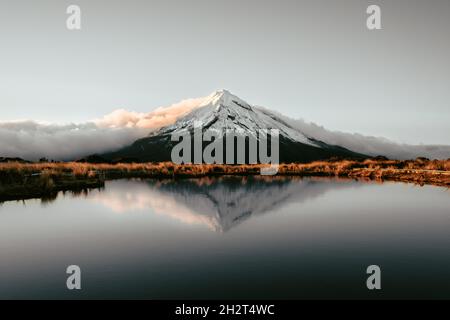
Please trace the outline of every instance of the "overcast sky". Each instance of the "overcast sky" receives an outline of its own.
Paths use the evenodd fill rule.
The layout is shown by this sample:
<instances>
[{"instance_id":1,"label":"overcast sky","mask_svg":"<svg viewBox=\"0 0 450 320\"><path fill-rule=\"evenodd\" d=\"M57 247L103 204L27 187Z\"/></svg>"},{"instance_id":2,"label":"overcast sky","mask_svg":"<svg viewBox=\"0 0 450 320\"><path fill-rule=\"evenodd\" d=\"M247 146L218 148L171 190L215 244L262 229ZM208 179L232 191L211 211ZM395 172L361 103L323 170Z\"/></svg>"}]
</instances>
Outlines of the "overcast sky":
<instances>
[{"instance_id":1,"label":"overcast sky","mask_svg":"<svg viewBox=\"0 0 450 320\"><path fill-rule=\"evenodd\" d=\"M262 105L289 116L315 122L329 129L387 137L399 142L439 144L450 144L450 0L389 0L326 0L190 0L126 1L104 0L0 0L0 121L28 119L62 123L81 122L100 117L118 108L147 112L183 99L204 96L219 88L225 88L252 104ZM66 30L66 7L75 3L82 8L82 31ZM382 10L382 30L370 31L366 28L366 9L369 4L379 4Z\"/></svg>"}]
</instances>

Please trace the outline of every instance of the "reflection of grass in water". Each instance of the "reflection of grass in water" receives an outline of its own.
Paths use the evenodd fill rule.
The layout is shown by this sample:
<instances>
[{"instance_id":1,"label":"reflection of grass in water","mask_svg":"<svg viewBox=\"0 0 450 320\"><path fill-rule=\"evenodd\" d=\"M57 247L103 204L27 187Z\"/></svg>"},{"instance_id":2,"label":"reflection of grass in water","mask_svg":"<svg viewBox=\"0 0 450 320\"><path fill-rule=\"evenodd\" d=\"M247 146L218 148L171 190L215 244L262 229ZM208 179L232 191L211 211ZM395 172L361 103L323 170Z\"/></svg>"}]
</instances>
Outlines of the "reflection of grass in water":
<instances>
[{"instance_id":1,"label":"reflection of grass in water","mask_svg":"<svg viewBox=\"0 0 450 320\"><path fill-rule=\"evenodd\" d=\"M178 165L169 162L159 163L127 163L111 164L67 163L28 163L10 162L8 163L0 163L0 199L19 199L33 197L45 197L50 201L55 198L55 193L62 190L83 190L102 187L106 179L129 178L148 178L201 177L230 175L243 176L259 176L261 169L265 165L225 165L213 164L195 165L191 164L183 165ZM279 164L278 175L306 176L329 176L358 178L376 180L387 180L411 182L421 184L432 184L446 186L450 186L450 160L429 160L422 157L415 160L402 161L381 159L326 161L320 161L304 164ZM273 177L258 177L262 179L278 179Z\"/></svg>"},{"instance_id":2,"label":"reflection of grass in water","mask_svg":"<svg viewBox=\"0 0 450 320\"><path fill-rule=\"evenodd\" d=\"M63 196L67 196L67 194L75 198L81 198L79 197L87 198L91 192L91 191L95 190L102 191L104 190L104 187L100 187L96 188L92 187L94 188L84 188L80 189L66 190L54 192L50 192L41 197L40 196L41 204L44 205L50 204L52 203L57 199L59 194L62 193Z\"/></svg>"},{"instance_id":3,"label":"reflection of grass in water","mask_svg":"<svg viewBox=\"0 0 450 320\"><path fill-rule=\"evenodd\" d=\"M70 190L82 190L89 188L100 187L104 185L104 180L99 175L88 168L76 164L52 163L25 164L23 163L2 163L0 166L0 200L5 200L35 198L42 198L43 202L48 203L54 201L59 191Z\"/></svg>"}]
</instances>

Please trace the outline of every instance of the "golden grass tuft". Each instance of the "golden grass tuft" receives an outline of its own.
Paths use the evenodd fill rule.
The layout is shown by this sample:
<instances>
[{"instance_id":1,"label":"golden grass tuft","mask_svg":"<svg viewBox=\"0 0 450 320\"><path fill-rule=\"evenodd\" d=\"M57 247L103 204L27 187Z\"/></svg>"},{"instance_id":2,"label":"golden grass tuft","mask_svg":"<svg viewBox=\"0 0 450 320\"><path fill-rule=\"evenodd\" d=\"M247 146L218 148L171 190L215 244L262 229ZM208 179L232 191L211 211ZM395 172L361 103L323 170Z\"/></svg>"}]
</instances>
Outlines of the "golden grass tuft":
<instances>
[{"instance_id":1,"label":"golden grass tuft","mask_svg":"<svg viewBox=\"0 0 450 320\"><path fill-rule=\"evenodd\" d=\"M44 188L52 188L63 181L71 180L86 181L122 178L152 178L195 177L229 175L259 175L261 169L265 165L229 165L209 164L197 165L193 164L179 165L170 162L154 163L140 163L96 164L69 162L65 163L28 163L11 162L7 163L0 163L0 184L4 185L11 184L19 184L24 185L38 179ZM420 183L429 183L450 186L449 178L450 172L450 160L431 160L420 158L419 159L402 161L369 159L362 161L351 160L331 161L319 161L303 164L296 163L280 164L278 174L283 175L310 176L329 176L376 179L387 179L401 181L410 181Z\"/></svg>"}]
</instances>

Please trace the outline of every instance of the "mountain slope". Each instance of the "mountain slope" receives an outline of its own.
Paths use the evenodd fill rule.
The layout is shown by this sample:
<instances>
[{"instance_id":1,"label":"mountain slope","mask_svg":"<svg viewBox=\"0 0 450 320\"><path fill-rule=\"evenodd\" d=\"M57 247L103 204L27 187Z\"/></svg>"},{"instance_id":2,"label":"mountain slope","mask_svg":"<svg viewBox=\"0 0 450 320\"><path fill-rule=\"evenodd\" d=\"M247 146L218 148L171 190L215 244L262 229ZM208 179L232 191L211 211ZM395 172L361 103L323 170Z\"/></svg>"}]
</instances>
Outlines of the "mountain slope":
<instances>
[{"instance_id":1,"label":"mountain slope","mask_svg":"<svg viewBox=\"0 0 450 320\"><path fill-rule=\"evenodd\" d=\"M171 142L171 135L176 134L181 135L188 134L192 135L195 128L201 126L203 131L210 130L216 132L223 138L227 129L245 136L253 136L259 141L258 131L262 129L277 129L279 133L279 140L280 162L306 162L327 159L334 157L355 158L365 158L366 156L336 145L331 145L308 136L299 130L290 125L275 114L266 109L253 106L236 96L225 90L219 90L209 96L195 109L172 124L150 133L147 137L137 140L131 145L114 152L100 155L110 161L150 161L154 162L165 161L171 161L171 150L178 142ZM248 141L246 147L246 161L248 161ZM206 142L203 147L210 143ZM223 154L226 155L226 149Z\"/></svg>"}]
</instances>

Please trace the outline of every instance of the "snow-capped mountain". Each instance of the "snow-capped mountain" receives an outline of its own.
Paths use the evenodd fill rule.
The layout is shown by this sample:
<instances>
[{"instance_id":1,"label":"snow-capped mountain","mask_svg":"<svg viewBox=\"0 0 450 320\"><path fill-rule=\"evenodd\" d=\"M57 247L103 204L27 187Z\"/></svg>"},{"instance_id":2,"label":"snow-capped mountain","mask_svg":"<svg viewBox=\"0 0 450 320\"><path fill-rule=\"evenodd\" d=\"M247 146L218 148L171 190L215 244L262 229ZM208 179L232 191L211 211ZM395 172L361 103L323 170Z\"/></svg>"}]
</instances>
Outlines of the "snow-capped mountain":
<instances>
[{"instance_id":1,"label":"snow-capped mountain","mask_svg":"<svg viewBox=\"0 0 450 320\"><path fill-rule=\"evenodd\" d=\"M102 155L106 159L119 161L171 161L171 150L176 143L171 141L171 136L175 134L181 135L193 133L195 129L201 127L203 131L209 130L217 132L223 135L229 130L245 136L253 136L258 140L258 134L261 129L277 129L279 133L280 162L302 162L340 157L351 158L362 158L366 156L339 146L331 145L307 135L297 128L292 126L270 110L254 106L225 90L218 90L201 101L192 111L176 120L174 123L151 132L147 137L138 140L131 145L115 152Z\"/></svg>"},{"instance_id":2,"label":"snow-capped mountain","mask_svg":"<svg viewBox=\"0 0 450 320\"><path fill-rule=\"evenodd\" d=\"M172 125L163 128L150 134L154 136L168 134L188 132L192 132L196 126L200 125L205 129L221 132L228 130L240 131L250 135L255 135L261 129L278 129L281 135L291 140L314 146L319 146L319 144L310 139L301 132L293 128L268 111L258 107L252 106L245 101L225 90L218 90L205 99L201 105L190 113L182 118Z\"/></svg>"}]
</instances>

